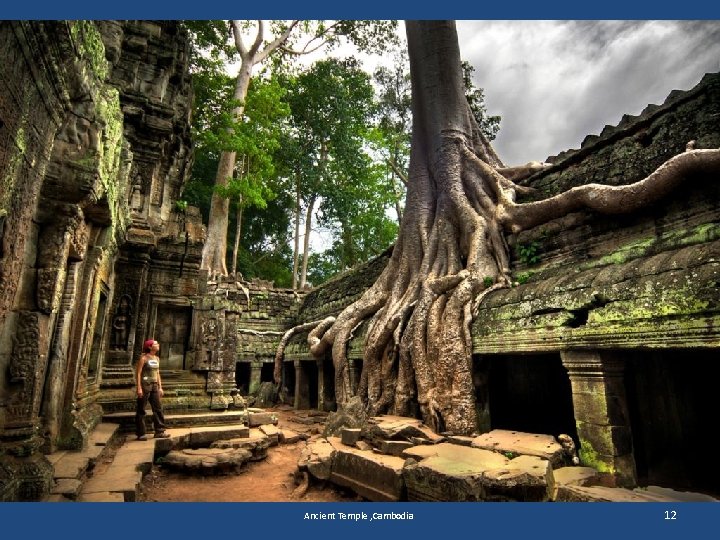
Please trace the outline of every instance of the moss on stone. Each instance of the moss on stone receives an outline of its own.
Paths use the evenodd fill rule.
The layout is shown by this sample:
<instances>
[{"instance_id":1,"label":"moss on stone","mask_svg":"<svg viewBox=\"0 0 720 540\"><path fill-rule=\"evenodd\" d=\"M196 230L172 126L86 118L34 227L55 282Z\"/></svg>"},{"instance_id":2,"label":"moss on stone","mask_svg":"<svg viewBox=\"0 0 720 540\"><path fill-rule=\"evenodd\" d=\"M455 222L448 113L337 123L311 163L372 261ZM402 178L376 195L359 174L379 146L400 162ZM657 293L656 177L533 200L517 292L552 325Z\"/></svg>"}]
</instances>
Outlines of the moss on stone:
<instances>
[{"instance_id":1,"label":"moss on stone","mask_svg":"<svg viewBox=\"0 0 720 540\"><path fill-rule=\"evenodd\" d=\"M613 466L600 458L599 454L594 450L591 444L587 440L580 438L581 447L578 453L582 465L594 468L600 472L613 474L615 471Z\"/></svg>"},{"instance_id":2,"label":"moss on stone","mask_svg":"<svg viewBox=\"0 0 720 540\"><path fill-rule=\"evenodd\" d=\"M71 27L71 35L78 51L82 59L86 61L98 79L104 81L107 77L109 73L109 64L105 57L105 47L101 35L93 21L84 21L74 21Z\"/></svg>"}]
</instances>

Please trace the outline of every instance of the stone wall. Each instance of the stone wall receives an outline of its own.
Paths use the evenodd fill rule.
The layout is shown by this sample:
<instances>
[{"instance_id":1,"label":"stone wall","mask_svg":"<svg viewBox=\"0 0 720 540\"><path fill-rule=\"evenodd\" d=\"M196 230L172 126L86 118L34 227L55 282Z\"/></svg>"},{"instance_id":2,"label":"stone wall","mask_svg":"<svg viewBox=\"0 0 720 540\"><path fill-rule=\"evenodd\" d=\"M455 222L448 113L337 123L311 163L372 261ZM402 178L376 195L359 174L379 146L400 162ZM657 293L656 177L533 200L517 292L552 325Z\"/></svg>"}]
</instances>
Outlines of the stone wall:
<instances>
[{"instance_id":1,"label":"stone wall","mask_svg":"<svg viewBox=\"0 0 720 540\"><path fill-rule=\"evenodd\" d=\"M111 386L115 368L129 369L133 349L138 347L157 295L198 295L199 253L204 235L197 212L175 213L174 206L189 167L190 146L188 120L191 108L187 39L176 23L59 21L55 22L0 22L0 234L0 500L37 499L47 493L52 469L43 454L60 448L77 449L86 444L89 432L102 416L101 398L105 378ZM122 399L132 401L130 386ZM118 357L127 358L127 366L119 366Z\"/></svg>"}]
</instances>

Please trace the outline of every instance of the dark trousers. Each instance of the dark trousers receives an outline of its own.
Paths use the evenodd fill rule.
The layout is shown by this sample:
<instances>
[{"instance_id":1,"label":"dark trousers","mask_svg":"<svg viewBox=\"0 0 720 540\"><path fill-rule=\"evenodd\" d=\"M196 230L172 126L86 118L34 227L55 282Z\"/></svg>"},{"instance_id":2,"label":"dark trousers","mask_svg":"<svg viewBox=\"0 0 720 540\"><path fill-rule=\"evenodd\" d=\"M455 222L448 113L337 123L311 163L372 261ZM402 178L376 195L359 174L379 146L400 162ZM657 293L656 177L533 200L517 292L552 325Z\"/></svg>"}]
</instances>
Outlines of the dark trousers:
<instances>
[{"instance_id":1,"label":"dark trousers","mask_svg":"<svg viewBox=\"0 0 720 540\"><path fill-rule=\"evenodd\" d=\"M149 400L153 413L153 422L155 435L161 433L165 430L165 420L157 383L152 383L152 385L143 385L143 396L137 398L136 419L136 435L139 437L145 435L146 431L145 422L145 418L146 414L145 409Z\"/></svg>"}]
</instances>

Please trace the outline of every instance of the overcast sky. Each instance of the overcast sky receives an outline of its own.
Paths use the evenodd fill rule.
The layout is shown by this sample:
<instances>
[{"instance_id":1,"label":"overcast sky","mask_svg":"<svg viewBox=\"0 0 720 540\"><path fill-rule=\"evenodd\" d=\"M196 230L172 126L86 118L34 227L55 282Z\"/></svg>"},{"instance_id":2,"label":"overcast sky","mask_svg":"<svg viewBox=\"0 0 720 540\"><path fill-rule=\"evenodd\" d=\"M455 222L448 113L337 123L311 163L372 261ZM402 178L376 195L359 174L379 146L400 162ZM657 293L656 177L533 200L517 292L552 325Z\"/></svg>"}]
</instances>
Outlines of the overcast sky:
<instances>
[{"instance_id":1,"label":"overcast sky","mask_svg":"<svg viewBox=\"0 0 720 540\"><path fill-rule=\"evenodd\" d=\"M578 147L586 135L599 133L606 124L616 125L624 114L639 114L648 103L661 104L673 89L689 90L699 81L704 73L720 71L720 21L457 21L461 56L475 67L475 84L485 89L486 103L489 114L501 114L501 129L493 145L507 166L534 160L541 161L564 150Z\"/></svg>"}]
</instances>

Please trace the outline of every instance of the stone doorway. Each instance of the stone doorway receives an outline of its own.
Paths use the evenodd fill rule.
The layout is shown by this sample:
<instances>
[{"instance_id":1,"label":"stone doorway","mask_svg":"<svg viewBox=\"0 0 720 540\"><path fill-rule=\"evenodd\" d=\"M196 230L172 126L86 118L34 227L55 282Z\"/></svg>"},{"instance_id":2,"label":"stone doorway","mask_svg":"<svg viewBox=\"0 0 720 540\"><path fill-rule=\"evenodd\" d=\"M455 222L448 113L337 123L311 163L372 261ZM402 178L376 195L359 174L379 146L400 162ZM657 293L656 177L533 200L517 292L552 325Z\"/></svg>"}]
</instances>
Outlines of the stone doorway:
<instances>
[{"instance_id":1,"label":"stone doorway","mask_svg":"<svg viewBox=\"0 0 720 540\"><path fill-rule=\"evenodd\" d=\"M559 354L546 354L544 355L493 355L483 357L487 362L488 392L490 424L491 429L501 429L544 434L556 436L562 433L570 435L579 448L579 442L577 434L570 381L566 370L563 366Z\"/></svg>"},{"instance_id":2,"label":"stone doorway","mask_svg":"<svg viewBox=\"0 0 720 540\"><path fill-rule=\"evenodd\" d=\"M720 407L720 397L717 391L717 382L720 378L720 365L717 361L717 351L675 350L625 353L626 365L625 374L626 392L638 482L639 486L656 485L685 490L702 491L715 496L720 495L720 471L708 461L712 446L708 447L708 436L715 428Z\"/></svg>"},{"instance_id":3,"label":"stone doorway","mask_svg":"<svg viewBox=\"0 0 720 540\"><path fill-rule=\"evenodd\" d=\"M235 379L235 385L239 390L241 395L247 396L249 392L251 376L251 364L248 362L236 362Z\"/></svg>"},{"instance_id":4,"label":"stone doorway","mask_svg":"<svg viewBox=\"0 0 720 540\"><path fill-rule=\"evenodd\" d=\"M192 317L192 307L158 304L156 313L154 339L161 343L160 358L165 370L186 370L185 357L188 347Z\"/></svg>"}]
</instances>

